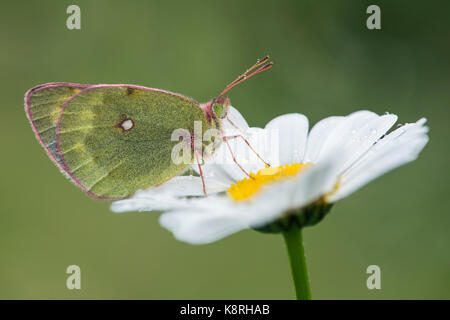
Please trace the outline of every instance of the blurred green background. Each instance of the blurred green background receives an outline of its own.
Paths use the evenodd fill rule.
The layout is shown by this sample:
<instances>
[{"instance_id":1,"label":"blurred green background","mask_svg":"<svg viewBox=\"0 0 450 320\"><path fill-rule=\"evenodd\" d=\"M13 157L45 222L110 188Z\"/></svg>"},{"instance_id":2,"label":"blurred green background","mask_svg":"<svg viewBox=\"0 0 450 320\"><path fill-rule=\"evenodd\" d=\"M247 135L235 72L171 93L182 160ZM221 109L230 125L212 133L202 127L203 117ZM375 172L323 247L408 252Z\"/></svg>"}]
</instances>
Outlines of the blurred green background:
<instances>
[{"instance_id":1,"label":"blurred green background","mask_svg":"<svg viewBox=\"0 0 450 320\"><path fill-rule=\"evenodd\" d=\"M426 117L431 130L429 143L417 161L388 174L337 204L321 224L305 230L305 242L314 299L450 299L450 217L447 203L449 192L449 162L450 40L449 1L216 1L1 1L0 22L1 117L0 224L0 299L28 298L175 299L292 299L294 295L286 252L281 236L244 231L211 245L193 246L176 241L169 232L159 226L156 213L112 214L108 202L97 202L87 197L60 174L37 142L23 111L23 94L37 84L58 81L85 83L130 83L176 91L204 102L218 94L225 85L259 57L270 54L276 63L273 69L233 90L229 97L253 126L262 126L276 115L299 111L309 117L311 125L329 115L344 115L360 109L397 113L402 124ZM82 274L82 289L69 291L65 286L67 265L80 265ZM382 290L368 290L366 286L366 267L372 264L380 265L382 274ZM66 27L66 7L74 3L81 7L82 29L70 31ZM368 30L366 8L370 3L381 6L382 30Z\"/></svg>"}]
</instances>

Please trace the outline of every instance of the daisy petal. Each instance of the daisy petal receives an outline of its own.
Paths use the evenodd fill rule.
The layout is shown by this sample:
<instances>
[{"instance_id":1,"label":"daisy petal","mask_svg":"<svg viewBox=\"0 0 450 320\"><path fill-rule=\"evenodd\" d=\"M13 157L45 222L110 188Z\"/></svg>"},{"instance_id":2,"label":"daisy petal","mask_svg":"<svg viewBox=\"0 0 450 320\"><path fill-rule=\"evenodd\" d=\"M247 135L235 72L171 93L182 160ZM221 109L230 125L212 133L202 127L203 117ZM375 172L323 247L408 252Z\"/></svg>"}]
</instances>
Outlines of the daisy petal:
<instances>
[{"instance_id":1,"label":"daisy petal","mask_svg":"<svg viewBox=\"0 0 450 320\"><path fill-rule=\"evenodd\" d=\"M394 125L397 120L397 116L392 114L387 114L382 116L379 116L368 122L352 133L352 137L341 150L341 153L346 155L346 161L342 162L341 170L343 171L350 167L354 163L373 146L376 141L382 136Z\"/></svg>"},{"instance_id":2,"label":"daisy petal","mask_svg":"<svg viewBox=\"0 0 450 320\"><path fill-rule=\"evenodd\" d=\"M227 201L209 198L201 204L193 200L189 209L169 211L160 216L160 224L173 233L176 239L192 244L204 244L213 242L239 231L248 228L243 220L238 217L236 210L228 208ZM205 206L206 201L212 205L208 208ZM218 202L222 203L219 206Z\"/></svg>"},{"instance_id":3,"label":"daisy petal","mask_svg":"<svg viewBox=\"0 0 450 320\"><path fill-rule=\"evenodd\" d=\"M346 117L334 116L323 119L315 124L311 130L308 136L307 141L307 146L303 162L308 162L317 163L322 150L326 142L330 137L334 130L338 125Z\"/></svg>"},{"instance_id":4,"label":"daisy petal","mask_svg":"<svg viewBox=\"0 0 450 320\"><path fill-rule=\"evenodd\" d=\"M229 106L229 111L228 109L227 117L224 119L222 121L223 130L225 135L236 134L236 130L237 131L241 133L247 131L249 127L248 124L245 119L239 111L235 108L231 106ZM235 126L234 126L230 123L232 122ZM235 128L236 125L238 129Z\"/></svg>"},{"instance_id":5,"label":"daisy petal","mask_svg":"<svg viewBox=\"0 0 450 320\"><path fill-rule=\"evenodd\" d=\"M327 140L323 144L321 151L317 159L317 163L318 162L322 161L331 155L335 154L337 150L341 150L352 138L352 136L356 135L359 130L370 121L375 119L379 117L378 115L372 112L363 110L361 111L355 112L345 117L341 120L339 122L329 135Z\"/></svg>"},{"instance_id":6,"label":"daisy petal","mask_svg":"<svg viewBox=\"0 0 450 320\"><path fill-rule=\"evenodd\" d=\"M159 186L150 188L146 190L140 190L131 198L117 201L112 203L111 210L115 212L138 211L154 211L165 210L179 206L184 207L186 202L180 197L197 196L203 196L203 185L200 177L188 176L177 176ZM205 185L208 194L218 193L226 190L229 185L214 179L205 179Z\"/></svg>"},{"instance_id":7,"label":"daisy petal","mask_svg":"<svg viewBox=\"0 0 450 320\"><path fill-rule=\"evenodd\" d=\"M203 190L203 185L200 177L190 176L177 176L158 186L154 187L144 190L139 194L143 195L144 194L148 196L162 194L166 193L176 197L193 196L200 196L204 195ZM220 181L213 178L205 179L205 185L208 193L215 193L224 191L229 186L221 181Z\"/></svg>"},{"instance_id":8,"label":"daisy petal","mask_svg":"<svg viewBox=\"0 0 450 320\"><path fill-rule=\"evenodd\" d=\"M202 170L205 181L207 180L214 179L226 185L231 185L229 184L236 182L231 175L223 168L222 164L216 163L215 164L214 159L207 159L203 165L201 165ZM200 174L199 169L197 163L191 167L198 174ZM221 146L217 152L224 152L219 150L223 149L224 146Z\"/></svg>"},{"instance_id":9,"label":"daisy petal","mask_svg":"<svg viewBox=\"0 0 450 320\"><path fill-rule=\"evenodd\" d=\"M302 163L306 146L306 142L308 130L308 120L304 115L295 113L296 114L288 114L277 117L272 120L266 125L265 129L269 131L278 131L279 141L277 146L272 146L272 148L278 148L280 165L296 163Z\"/></svg>"},{"instance_id":10,"label":"daisy petal","mask_svg":"<svg viewBox=\"0 0 450 320\"><path fill-rule=\"evenodd\" d=\"M187 206L187 201L183 198L177 198L172 196L168 194L163 194L156 196L150 196L146 195L142 191L137 193L133 198L116 201L112 203L110 209L114 212L119 213L136 211L140 212L145 211L157 211L172 210L175 208L182 208Z\"/></svg>"},{"instance_id":11,"label":"daisy petal","mask_svg":"<svg viewBox=\"0 0 450 320\"><path fill-rule=\"evenodd\" d=\"M392 132L380 140L356 163L343 175L339 189L332 195L327 200L334 202L349 195L371 181L388 172L393 169L410 162L416 159L418 155L427 143L429 138L427 137L428 128L424 126L426 119L422 119L415 123L403 126Z\"/></svg>"}]
</instances>

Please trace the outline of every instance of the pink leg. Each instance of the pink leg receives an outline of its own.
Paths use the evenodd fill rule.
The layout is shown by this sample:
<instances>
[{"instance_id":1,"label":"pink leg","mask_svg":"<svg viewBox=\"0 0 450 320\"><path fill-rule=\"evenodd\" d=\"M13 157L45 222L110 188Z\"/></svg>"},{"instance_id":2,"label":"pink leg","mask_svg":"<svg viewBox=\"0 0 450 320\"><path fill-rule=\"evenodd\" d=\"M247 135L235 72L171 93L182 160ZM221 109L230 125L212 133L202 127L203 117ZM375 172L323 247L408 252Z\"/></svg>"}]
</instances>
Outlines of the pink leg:
<instances>
[{"instance_id":1,"label":"pink leg","mask_svg":"<svg viewBox=\"0 0 450 320\"><path fill-rule=\"evenodd\" d=\"M256 155L266 166L270 167L270 164L263 160L262 158L250 144L249 142L242 134L245 134L243 130L238 127L229 117L226 117L227 121L235 128L241 132L241 134L232 136L228 137L229 138L234 138L239 137L243 139L244 141L249 147Z\"/></svg>"},{"instance_id":2,"label":"pink leg","mask_svg":"<svg viewBox=\"0 0 450 320\"><path fill-rule=\"evenodd\" d=\"M242 133L244 133L244 131L237 126L229 117L226 117L227 120L231 125Z\"/></svg>"},{"instance_id":3,"label":"pink leg","mask_svg":"<svg viewBox=\"0 0 450 320\"><path fill-rule=\"evenodd\" d=\"M241 138L255 154L266 166L270 167L270 164L265 161L256 151L251 145L247 139L243 136L240 134L236 135L225 137L228 139Z\"/></svg>"},{"instance_id":4,"label":"pink leg","mask_svg":"<svg viewBox=\"0 0 450 320\"><path fill-rule=\"evenodd\" d=\"M229 150L233 160L237 166L241 169L242 172L250 178L254 179L237 161L232 150L230 145L229 144L227 137L225 136L222 128L220 128L220 132L222 136L223 141L225 142Z\"/></svg>"},{"instance_id":5,"label":"pink leg","mask_svg":"<svg viewBox=\"0 0 450 320\"><path fill-rule=\"evenodd\" d=\"M223 140L226 144L229 150L233 160L235 163L241 170L244 174L251 178L252 178L248 172L240 165L236 159L234 154L233 152L226 136L222 136Z\"/></svg>"},{"instance_id":6,"label":"pink leg","mask_svg":"<svg viewBox=\"0 0 450 320\"><path fill-rule=\"evenodd\" d=\"M206 198L207 195L205 182L204 180L203 173L200 162L199 163L198 152L197 150L194 150L196 160L199 170L199 174L201 178L203 187L203 192Z\"/></svg>"}]
</instances>

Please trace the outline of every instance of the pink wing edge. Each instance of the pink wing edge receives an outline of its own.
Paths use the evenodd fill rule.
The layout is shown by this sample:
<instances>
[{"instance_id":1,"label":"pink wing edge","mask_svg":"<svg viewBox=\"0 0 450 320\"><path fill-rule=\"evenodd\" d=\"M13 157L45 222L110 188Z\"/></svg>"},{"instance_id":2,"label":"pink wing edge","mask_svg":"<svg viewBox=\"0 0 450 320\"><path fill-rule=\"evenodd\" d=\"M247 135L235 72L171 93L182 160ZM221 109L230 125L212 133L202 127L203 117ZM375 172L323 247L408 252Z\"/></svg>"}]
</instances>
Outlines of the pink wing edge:
<instances>
[{"instance_id":1,"label":"pink wing edge","mask_svg":"<svg viewBox=\"0 0 450 320\"><path fill-rule=\"evenodd\" d=\"M97 200L119 200L131 197L132 195L124 197L106 197L97 195L86 188L73 173L64 156L60 148L60 126L66 106L75 98L85 92L88 91L101 88L110 88L125 87L134 89L158 92L168 94L190 102L197 105L201 108L199 103L193 99L180 94L164 90L136 85L126 84L109 84L87 85L73 83L57 82L53 82L36 86L27 91L25 95L25 111L37 139L46 152L50 159L56 164L59 169L67 174L73 182L85 192L90 197ZM63 104L56 127L56 151L61 159L63 166L59 163L43 141L31 116L30 104L30 100L33 94L39 91L49 89L55 87L68 87L82 89L82 90L72 96Z\"/></svg>"}]
</instances>

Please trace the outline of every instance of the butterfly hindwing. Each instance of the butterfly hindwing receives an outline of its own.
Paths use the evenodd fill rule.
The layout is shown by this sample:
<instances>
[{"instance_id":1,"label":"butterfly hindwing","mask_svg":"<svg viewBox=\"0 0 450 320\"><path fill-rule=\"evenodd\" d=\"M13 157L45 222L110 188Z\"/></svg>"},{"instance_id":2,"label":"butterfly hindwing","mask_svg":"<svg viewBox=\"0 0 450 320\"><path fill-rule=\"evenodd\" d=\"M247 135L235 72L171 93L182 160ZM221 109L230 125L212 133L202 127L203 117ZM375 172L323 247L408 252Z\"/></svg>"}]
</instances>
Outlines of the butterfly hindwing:
<instances>
[{"instance_id":1,"label":"butterfly hindwing","mask_svg":"<svg viewBox=\"0 0 450 320\"><path fill-rule=\"evenodd\" d=\"M64 106L57 127L57 151L59 158L70 176L83 190L93 197L103 199L116 199L129 196L139 190L160 184L187 169L189 164L175 164L171 158L173 146L180 141L171 141L172 131L181 128L193 133L195 121L202 121L203 129L208 126L204 113L196 102L180 95L155 89L126 85L99 85L90 87L72 97Z\"/></svg>"}]
</instances>

